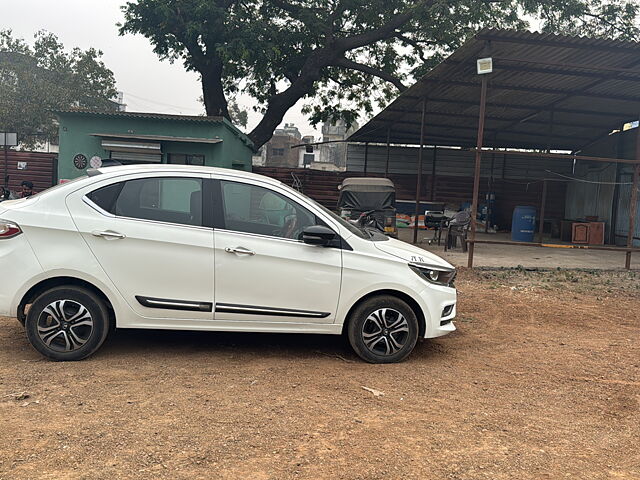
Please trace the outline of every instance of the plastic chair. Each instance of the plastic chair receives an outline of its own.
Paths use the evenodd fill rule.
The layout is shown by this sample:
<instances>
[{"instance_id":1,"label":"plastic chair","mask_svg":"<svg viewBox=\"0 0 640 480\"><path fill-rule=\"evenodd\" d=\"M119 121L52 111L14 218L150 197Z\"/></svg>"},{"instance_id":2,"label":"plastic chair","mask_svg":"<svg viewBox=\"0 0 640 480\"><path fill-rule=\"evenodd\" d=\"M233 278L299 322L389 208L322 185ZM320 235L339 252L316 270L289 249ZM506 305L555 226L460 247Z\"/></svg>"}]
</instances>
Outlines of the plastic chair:
<instances>
[{"instance_id":1,"label":"plastic chair","mask_svg":"<svg viewBox=\"0 0 640 480\"><path fill-rule=\"evenodd\" d=\"M461 240L463 252L467 252L467 235L471 220L471 216L469 212L465 210L456 213L449 222L446 229L445 242L445 251L452 248L456 248L458 237Z\"/></svg>"}]
</instances>

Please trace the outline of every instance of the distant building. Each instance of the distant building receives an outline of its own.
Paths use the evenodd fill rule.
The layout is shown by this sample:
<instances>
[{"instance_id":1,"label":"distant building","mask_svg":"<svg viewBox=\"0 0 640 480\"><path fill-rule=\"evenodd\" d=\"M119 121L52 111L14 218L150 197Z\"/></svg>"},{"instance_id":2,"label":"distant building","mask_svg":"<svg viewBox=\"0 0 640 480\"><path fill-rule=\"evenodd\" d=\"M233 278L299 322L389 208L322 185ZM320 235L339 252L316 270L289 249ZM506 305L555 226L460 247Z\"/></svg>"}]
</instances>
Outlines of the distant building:
<instances>
[{"instance_id":1,"label":"distant building","mask_svg":"<svg viewBox=\"0 0 640 480\"><path fill-rule=\"evenodd\" d=\"M356 123L347 129L346 123L341 120L337 122L325 122L322 127L322 142L338 142L316 145L316 139L312 136L302 136L298 128L293 124L285 124L283 128L276 129L270 141L261 148L262 152L253 156L253 165L258 166L294 168L307 168L330 171L338 171L346 169L346 156L347 152L346 143L341 142L359 127ZM291 148L305 143L307 147Z\"/></svg>"},{"instance_id":2,"label":"distant building","mask_svg":"<svg viewBox=\"0 0 640 480\"><path fill-rule=\"evenodd\" d=\"M55 112L58 118L60 143L58 159L58 179L71 179L85 174L92 164L118 163L125 164L177 164L213 166L250 171L253 145L250 139L223 117L173 115L143 112L99 111L72 109Z\"/></svg>"},{"instance_id":3,"label":"distant building","mask_svg":"<svg viewBox=\"0 0 640 480\"><path fill-rule=\"evenodd\" d=\"M324 164L330 164L334 165L340 169L346 169L347 144L341 141L346 139L350 135L358 129L357 123L352 124L348 129L344 120L339 120L335 122L328 121L323 124L322 129L323 137L322 142L337 142L335 143L328 143L320 145L320 153L318 161Z\"/></svg>"},{"instance_id":4,"label":"distant building","mask_svg":"<svg viewBox=\"0 0 640 480\"><path fill-rule=\"evenodd\" d=\"M263 165L269 167L276 167L295 168L299 167L300 148L290 148L301 143L302 136L297 127L293 124L285 124L284 128L276 129L270 141L262 147L263 151Z\"/></svg>"},{"instance_id":5,"label":"distant building","mask_svg":"<svg viewBox=\"0 0 640 480\"><path fill-rule=\"evenodd\" d=\"M276 129L273 135L283 136L287 135L295 138L299 140L303 137L302 136L298 128L293 124L285 124L284 128Z\"/></svg>"},{"instance_id":6,"label":"distant building","mask_svg":"<svg viewBox=\"0 0 640 480\"><path fill-rule=\"evenodd\" d=\"M305 136L301 139L301 143L309 145L306 147L301 147L297 149L299 151L299 155L298 168L308 168L319 160L319 149L317 145L310 145L316 142L314 136Z\"/></svg>"}]
</instances>

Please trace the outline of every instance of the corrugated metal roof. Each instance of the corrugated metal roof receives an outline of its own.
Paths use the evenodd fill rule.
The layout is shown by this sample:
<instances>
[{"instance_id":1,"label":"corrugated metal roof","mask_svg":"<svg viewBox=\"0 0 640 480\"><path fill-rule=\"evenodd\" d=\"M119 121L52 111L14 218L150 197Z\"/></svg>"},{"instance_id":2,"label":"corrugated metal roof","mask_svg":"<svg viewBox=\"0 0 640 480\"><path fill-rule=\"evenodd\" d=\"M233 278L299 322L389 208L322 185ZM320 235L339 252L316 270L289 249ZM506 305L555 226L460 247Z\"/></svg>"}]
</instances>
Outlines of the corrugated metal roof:
<instances>
[{"instance_id":1,"label":"corrugated metal roof","mask_svg":"<svg viewBox=\"0 0 640 480\"><path fill-rule=\"evenodd\" d=\"M219 123L223 122L223 117L217 116L199 116L179 115L155 113L143 112L101 111L82 109L67 109L65 110L57 110L53 113L60 114L66 114L89 115L110 117L154 119L161 120L183 121L207 123Z\"/></svg>"},{"instance_id":2,"label":"corrugated metal roof","mask_svg":"<svg viewBox=\"0 0 640 480\"><path fill-rule=\"evenodd\" d=\"M389 127L391 142L399 144L420 144L421 102L426 97L425 144L470 147L476 146L481 76L476 73L476 59L486 57L493 58L493 73L487 74L488 81L486 119L483 144L487 147L546 148L577 151L640 115L640 43L634 42L505 30L483 30L471 39L402 94L385 109L351 136L352 141L386 143Z\"/></svg>"}]
</instances>

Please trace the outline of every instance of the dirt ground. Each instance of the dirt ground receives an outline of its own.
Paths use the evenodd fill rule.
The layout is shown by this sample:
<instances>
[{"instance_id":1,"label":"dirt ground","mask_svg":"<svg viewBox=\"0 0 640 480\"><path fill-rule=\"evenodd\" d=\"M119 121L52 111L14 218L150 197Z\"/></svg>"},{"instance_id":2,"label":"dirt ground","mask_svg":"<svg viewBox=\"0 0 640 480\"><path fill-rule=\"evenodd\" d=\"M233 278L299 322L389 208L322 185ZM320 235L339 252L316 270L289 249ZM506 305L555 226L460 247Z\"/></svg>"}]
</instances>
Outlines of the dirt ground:
<instances>
[{"instance_id":1,"label":"dirt ground","mask_svg":"<svg viewBox=\"0 0 640 480\"><path fill-rule=\"evenodd\" d=\"M640 474L640 273L539 271L461 271L458 282L460 294L458 331L450 336L421 343L407 362L395 365L370 365L359 362L340 338L320 336L118 331L93 358L77 363L54 363L43 360L28 344L17 321L0 318L0 479L211 479L639 479ZM385 393L377 397L362 386Z\"/></svg>"}]
</instances>

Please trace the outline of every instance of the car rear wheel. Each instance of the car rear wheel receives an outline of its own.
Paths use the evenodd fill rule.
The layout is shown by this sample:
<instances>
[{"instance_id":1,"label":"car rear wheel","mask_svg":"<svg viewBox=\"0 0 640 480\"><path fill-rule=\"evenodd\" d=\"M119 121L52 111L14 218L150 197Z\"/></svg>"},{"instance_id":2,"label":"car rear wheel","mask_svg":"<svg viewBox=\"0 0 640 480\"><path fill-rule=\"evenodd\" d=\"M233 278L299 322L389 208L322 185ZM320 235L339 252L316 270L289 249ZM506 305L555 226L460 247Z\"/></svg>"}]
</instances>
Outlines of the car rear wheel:
<instances>
[{"instance_id":1,"label":"car rear wheel","mask_svg":"<svg viewBox=\"0 0 640 480\"><path fill-rule=\"evenodd\" d=\"M109 330L109 317L108 312L102 300L92 292L83 288L72 286L62 286L47 291L39 295L32 304L27 315L25 325L27 337L33 347L46 357L58 361L71 361L83 359L95 352L105 340Z\"/></svg>"},{"instance_id":2,"label":"car rear wheel","mask_svg":"<svg viewBox=\"0 0 640 480\"><path fill-rule=\"evenodd\" d=\"M412 309L401 299L391 296L381 296L368 299L358 306L350 317L348 327L348 335L350 343L355 352L364 360L371 363L392 363L399 362L407 358L415 346L419 331L417 318Z\"/></svg>"}]
</instances>

